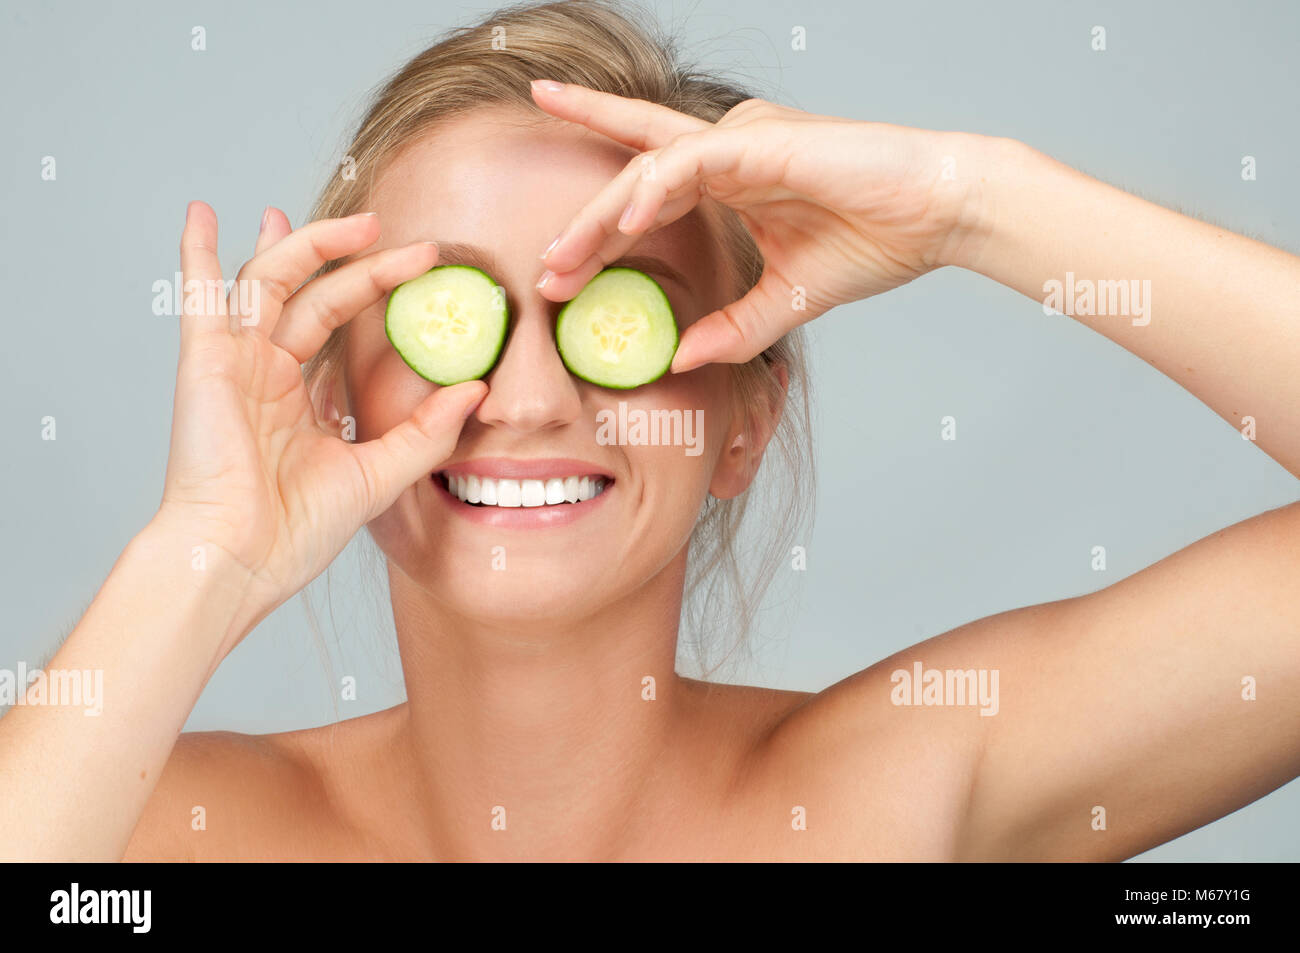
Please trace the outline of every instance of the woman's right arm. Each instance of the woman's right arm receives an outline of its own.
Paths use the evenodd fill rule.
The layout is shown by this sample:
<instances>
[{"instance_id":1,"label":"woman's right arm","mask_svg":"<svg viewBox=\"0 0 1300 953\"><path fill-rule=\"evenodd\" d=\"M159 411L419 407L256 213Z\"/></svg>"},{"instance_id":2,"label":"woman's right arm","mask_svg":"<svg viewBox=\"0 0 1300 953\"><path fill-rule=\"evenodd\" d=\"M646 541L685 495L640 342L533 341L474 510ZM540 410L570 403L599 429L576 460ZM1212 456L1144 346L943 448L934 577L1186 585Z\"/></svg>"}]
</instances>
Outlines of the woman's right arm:
<instances>
[{"instance_id":1,"label":"woman's right arm","mask_svg":"<svg viewBox=\"0 0 1300 953\"><path fill-rule=\"evenodd\" d=\"M381 436L357 445L342 439L337 421L319 422L300 370L335 328L386 297L389 290L434 265L437 249L426 242L373 252L308 282L323 263L356 255L379 238L378 221L367 215L318 221L291 232L282 214L267 215L254 256L236 276L246 293L226 301L217 252L217 222L208 205L190 203L180 250L185 293L171 442L159 514L125 548L105 583L46 671L88 671L102 682L102 712L88 716L83 705L17 704L0 724L0 860L120 860L189 713L217 665L262 618L321 573L359 528L392 505L397 496L451 455L465 420L486 393L479 381L430 390L406 419Z\"/></svg>"},{"instance_id":2,"label":"woman's right arm","mask_svg":"<svg viewBox=\"0 0 1300 953\"><path fill-rule=\"evenodd\" d=\"M231 559L208 552L205 569L192 569L198 537L159 518L152 520L125 548L92 604L45 670L102 673L103 694L98 715L79 705L17 705L0 722L0 854L6 860L120 860L186 719L223 656L223 646L237 643L267 611L251 600L249 573Z\"/></svg>"}]
</instances>

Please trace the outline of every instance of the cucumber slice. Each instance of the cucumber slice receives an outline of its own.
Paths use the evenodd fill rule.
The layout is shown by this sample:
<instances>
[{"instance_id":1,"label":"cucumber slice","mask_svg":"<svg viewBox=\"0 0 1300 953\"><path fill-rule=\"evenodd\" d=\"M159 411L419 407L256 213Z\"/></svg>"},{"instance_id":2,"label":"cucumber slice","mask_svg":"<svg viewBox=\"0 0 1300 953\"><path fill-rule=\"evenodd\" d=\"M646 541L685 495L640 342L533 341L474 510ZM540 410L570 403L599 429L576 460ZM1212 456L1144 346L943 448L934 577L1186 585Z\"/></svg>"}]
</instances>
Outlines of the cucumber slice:
<instances>
[{"instance_id":1,"label":"cucumber slice","mask_svg":"<svg viewBox=\"0 0 1300 953\"><path fill-rule=\"evenodd\" d=\"M594 277L559 313L555 331L558 350L568 370L579 378L607 388L630 389L652 382L667 372L678 344L678 331L673 310L662 288L646 274L629 268L615 267L605 269Z\"/></svg>"},{"instance_id":2,"label":"cucumber slice","mask_svg":"<svg viewBox=\"0 0 1300 953\"><path fill-rule=\"evenodd\" d=\"M509 317L504 294L490 276L480 269L462 265L445 265L435 267L421 276L401 284L390 295L385 314L385 327L388 338L403 360L419 375L439 385L450 385L482 377L497 361L505 340Z\"/></svg>"}]
</instances>

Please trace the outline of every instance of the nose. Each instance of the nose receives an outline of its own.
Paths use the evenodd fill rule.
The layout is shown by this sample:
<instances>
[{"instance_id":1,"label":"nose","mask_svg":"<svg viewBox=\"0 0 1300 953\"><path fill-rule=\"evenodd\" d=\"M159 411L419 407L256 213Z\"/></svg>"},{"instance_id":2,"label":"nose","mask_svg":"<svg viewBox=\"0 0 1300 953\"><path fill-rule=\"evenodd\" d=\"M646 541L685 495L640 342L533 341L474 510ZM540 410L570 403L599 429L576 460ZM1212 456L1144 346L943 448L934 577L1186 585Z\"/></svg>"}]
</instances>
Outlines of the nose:
<instances>
[{"instance_id":1,"label":"nose","mask_svg":"<svg viewBox=\"0 0 1300 953\"><path fill-rule=\"evenodd\" d=\"M543 431L560 427L577 420L581 410L581 402L575 379L569 374L557 351L554 338L555 314L559 307L530 288L524 303L515 317L502 356L486 379L491 389L473 416L482 423L521 432Z\"/></svg>"}]
</instances>

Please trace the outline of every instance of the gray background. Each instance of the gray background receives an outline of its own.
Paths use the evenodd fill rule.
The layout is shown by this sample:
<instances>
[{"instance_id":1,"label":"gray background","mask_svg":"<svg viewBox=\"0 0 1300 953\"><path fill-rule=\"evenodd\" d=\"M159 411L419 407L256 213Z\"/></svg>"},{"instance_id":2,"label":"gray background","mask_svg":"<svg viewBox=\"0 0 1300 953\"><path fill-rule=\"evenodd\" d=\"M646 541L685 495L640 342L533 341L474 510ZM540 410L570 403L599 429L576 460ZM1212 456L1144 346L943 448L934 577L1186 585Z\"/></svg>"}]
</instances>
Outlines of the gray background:
<instances>
[{"instance_id":1,"label":"gray background","mask_svg":"<svg viewBox=\"0 0 1300 953\"><path fill-rule=\"evenodd\" d=\"M0 17L3 238L8 341L0 353L5 449L0 462L3 626L0 665L40 664L77 620L117 555L156 507L165 459L177 341L174 320L151 315L152 282L173 276L185 202L202 197L218 210L227 275L249 255L263 206L277 203L300 225L372 88L443 29L468 21L491 4L345 1L294 5L239 3L60 4L57 10L9 6ZM777 636L756 640L759 664L736 681L816 691L909 644L993 612L1097 590L1224 526L1299 497L1300 483L1182 389L1099 335L975 274L951 270L829 315L814 326L820 519L808 542L809 566ZM1294 251L1300 238L1297 117L1299 11L1294 3L806 3L700 0L651 4L705 64L746 73L761 95L814 112L1017 137L1103 180ZM402 699L400 672L372 542L363 534L312 588L336 671L358 676L360 701L337 703L300 599L286 604L224 663L187 726L268 733L386 708ZM1142 859L1300 860L1300 784L1295 783ZM951 413L960 421L955 444L938 440L938 420ZM1089 569L1089 548L1107 546L1109 571ZM1090 27L1106 26L1108 51L1090 51ZM807 27L808 51L790 50L790 28ZM42 416L58 418L58 441L40 440ZM192 26L207 28L207 52L190 51ZM1242 182L1240 160L1255 155L1259 180ZM57 182L39 178L44 155L57 157Z\"/></svg>"}]
</instances>

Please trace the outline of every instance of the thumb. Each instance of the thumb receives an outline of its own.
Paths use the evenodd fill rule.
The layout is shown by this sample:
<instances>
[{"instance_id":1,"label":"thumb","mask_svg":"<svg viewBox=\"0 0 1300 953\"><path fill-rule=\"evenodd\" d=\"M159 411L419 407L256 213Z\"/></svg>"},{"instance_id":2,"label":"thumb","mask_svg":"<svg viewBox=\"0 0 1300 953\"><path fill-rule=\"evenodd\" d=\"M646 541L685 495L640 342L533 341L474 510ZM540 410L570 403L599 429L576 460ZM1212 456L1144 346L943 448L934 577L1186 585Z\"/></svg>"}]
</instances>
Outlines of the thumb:
<instances>
[{"instance_id":1,"label":"thumb","mask_svg":"<svg viewBox=\"0 0 1300 953\"><path fill-rule=\"evenodd\" d=\"M790 292L783 288L770 273L765 272L753 288L739 300L701 318L685 330L671 365L672 373L684 373L709 362L744 363L754 358L790 330L814 316L794 309Z\"/></svg>"},{"instance_id":2,"label":"thumb","mask_svg":"<svg viewBox=\"0 0 1300 953\"><path fill-rule=\"evenodd\" d=\"M396 425L380 437L358 445L353 449L370 497L366 522L386 510L401 492L432 471L453 452L465 421L487 395L487 385L479 379L439 389L424 400L408 419Z\"/></svg>"}]
</instances>

